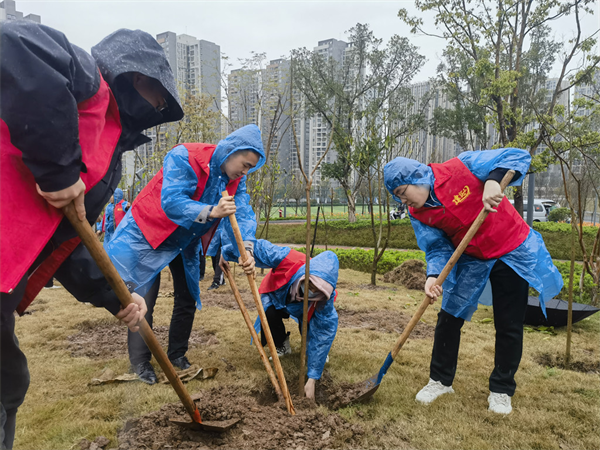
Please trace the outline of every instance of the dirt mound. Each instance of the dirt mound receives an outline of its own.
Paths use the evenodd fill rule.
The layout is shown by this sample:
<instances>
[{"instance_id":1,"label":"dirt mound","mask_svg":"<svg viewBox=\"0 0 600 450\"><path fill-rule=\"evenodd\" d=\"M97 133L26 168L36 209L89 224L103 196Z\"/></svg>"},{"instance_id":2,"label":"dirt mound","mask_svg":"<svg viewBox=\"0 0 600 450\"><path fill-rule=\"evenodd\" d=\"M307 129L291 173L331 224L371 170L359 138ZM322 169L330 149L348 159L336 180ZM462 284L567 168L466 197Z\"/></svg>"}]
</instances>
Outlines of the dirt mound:
<instances>
[{"instance_id":1,"label":"dirt mound","mask_svg":"<svg viewBox=\"0 0 600 450\"><path fill-rule=\"evenodd\" d=\"M593 375L596 374L600 374L600 361L594 359L590 352L590 360L584 360L572 358L568 367L565 362L564 355L559 355L547 353L543 353L538 355L534 358L537 363L543 366L585 373Z\"/></svg>"},{"instance_id":2,"label":"dirt mound","mask_svg":"<svg viewBox=\"0 0 600 450\"><path fill-rule=\"evenodd\" d=\"M102 320L100 321L85 321L80 324L81 331L73 335L67 336L68 347L73 357L88 357L94 359L109 359L123 356L127 354L127 328L116 321L112 320L109 322ZM218 345L219 341L214 334L208 332L202 328L192 330L189 342L190 348L201 345ZM155 334L162 347L166 348L168 341L168 326L158 326L153 328Z\"/></svg>"},{"instance_id":3,"label":"dirt mound","mask_svg":"<svg viewBox=\"0 0 600 450\"><path fill-rule=\"evenodd\" d=\"M412 317L399 312L386 310L365 311L343 310L338 310L339 322L340 328L363 328L375 331L390 333L401 333L404 329ZM433 338L435 327L431 325L419 322L412 331L411 338Z\"/></svg>"},{"instance_id":4,"label":"dirt mound","mask_svg":"<svg viewBox=\"0 0 600 450\"><path fill-rule=\"evenodd\" d=\"M384 280L385 282L398 284L404 286L409 289L420 290L424 288L426 280L426 265L422 260L411 259L406 261L398 267L384 275Z\"/></svg>"},{"instance_id":5,"label":"dirt mound","mask_svg":"<svg viewBox=\"0 0 600 450\"><path fill-rule=\"evenodd\" d=\"M248 392L236 387L218 387L193 396L204 421L214 421L240 418L240 422L230 430L222 434L202 431L191 431L170 423L169 418L187 419L183 406L179 403L165 405L159 410L129 421L118 434L119 450L154 449L172 448L185 449L262 449L291 448L311 450L337 448L344 446L356 446L363 433L361 426L351 424L336 413L326 414L318 410L315 403L307 399L292 397L297 415L291 417L282 404L265 402L264 393L258 391Z\"/></svg>"}]
</instances>

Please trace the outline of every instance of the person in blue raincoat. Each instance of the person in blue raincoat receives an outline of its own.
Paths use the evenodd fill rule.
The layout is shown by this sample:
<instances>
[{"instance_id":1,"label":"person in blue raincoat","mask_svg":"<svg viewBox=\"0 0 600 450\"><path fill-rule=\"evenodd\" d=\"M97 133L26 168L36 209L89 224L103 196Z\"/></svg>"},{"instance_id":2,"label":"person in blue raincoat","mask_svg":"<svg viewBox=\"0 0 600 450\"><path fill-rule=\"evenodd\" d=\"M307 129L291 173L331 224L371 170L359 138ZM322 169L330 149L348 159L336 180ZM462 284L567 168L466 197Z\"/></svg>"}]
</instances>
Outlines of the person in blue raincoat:
<instances>
[{"instance_id":1,"label":"person in blue raincoat","mask_svg":"<svg viewBox=\"0 0 600 450\"><path fill-rule=\"evenodd\" d=\"M515 375L521 359L523 340L523 324L530 285L540 293L540 303L545 313L545 302L560 292L563 284L561 275L553 264L540 234L529 227L504 196L499 183L508 170L516 171L510 185L520 185L529 167L531 157L527 151L513 148L466 152L446 162L427 166L409 158L396 158L384 167L385 186L397 201L407 204L419 247L426 252L427 268L426 295L434 301L440 295L444 295L436 327L430 370L430 381L416 396L417 401L428 404L444 393L453 393L452 384L456 370L461 328L465 320L470 320L488 279L492 285L494 318L496 333L495 366L490 376L488 401L490 411L506 415L512 411L511 399L516 389ZM441 287L435 285L436 279L483 206L491 212Z\"/></svg>"},{"instance_id":2,"label":"person in blue raincoat","mask_svg":"<svg viewBox=\"0 0 600 450\"><path fill-rule=\"evenodd\" d=\"M106 212L105 236L104 243L105 247L112 238L116 229L115 222L115 205L116 205L123 200L123 192L121 188L116 188L109 204L107 205Z\"/></svg>"},{"instance_id":3,"label":"person in blue raincoat","mask_svg":"<svg viewBox=\"0 0 600 450\"><path fill-rule=\"evenodd\" d=\"M291 317L301 325L303 310L305 267L305 254L286 247L280 247L260 238L256 243L254 251L256 267L272 269L262 281L259 290L270 330L279 356L292 353L288 334L282 319ZM316 381L320 379L338 328L338 315L334 305L339 267L338 257L332 251L325 251L310 260L310 279L307 350L307 382L305 386L305 393L307 397L314 399ZM222 255L225 260L233 260L237 257L236 246L229 241L222 246ZM261 331L260 319L256 320L255 327L257 332ZM263 346L268 342L261 332L261 342Z\"/></svg>"},{"instance_id":4,"label":"person in blue raincoat","mask_svg":"<svg viewBox=\"0 0 600 450\"><path fill-rule=\"evenodd\" d=\"M103 245L106 250L108 242L109 243L112 236L112 232L109 232L108 228L108 224L113 220L114 210L114 193L110 198L109 202L105 209L104 218L104 238Z\"/></svg>"},{"instance_id":5,"label":"person in blue raincoat","mask_svg":"<svg viewBox=\"0 0 600 450\"><path fill-rule=\"evenodd\" d=\"M246 175L260 168L266 162L259 129L254 125L248 125L232 133L217 145L203 144L182 144L175 147L166 155L162 169L140 193L125 216L107 248L111 260L130 289L145 297L148 306L147 321L152 326L152 312L158 293L161 270L168 265L173 275L175 298L169 336L168 356L175 366L185 369L191 365L185 356L196 310L201 308L199 285L199 253L201 245L205 252L222 218L224 232L234 236L228 216L235 212L247 250L252 254L255 239L256 221L246 190ZM145 383L154 384L157 378L150 363L151 353L140 336L129 332L128 339L129 355L132 368ZM242 266L247 274L254 274L254 260L251 256ZM221 197L223 190L236 197Z\"/></svg>"}]
</instances>

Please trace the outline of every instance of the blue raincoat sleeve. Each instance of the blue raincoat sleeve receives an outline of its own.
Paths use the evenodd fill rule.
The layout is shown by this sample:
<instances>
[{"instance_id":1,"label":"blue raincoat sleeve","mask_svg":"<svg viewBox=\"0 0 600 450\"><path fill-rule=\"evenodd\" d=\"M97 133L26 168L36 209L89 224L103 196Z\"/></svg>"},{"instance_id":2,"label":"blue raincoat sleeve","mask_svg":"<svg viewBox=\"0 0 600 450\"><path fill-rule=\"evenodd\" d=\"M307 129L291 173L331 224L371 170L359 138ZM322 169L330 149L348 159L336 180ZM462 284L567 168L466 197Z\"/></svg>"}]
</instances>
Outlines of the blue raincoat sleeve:
<instances>
[{"instance_id":1,"label":"blue raincoat sleeve","mask_svg":"<svg viewBox=\"0 0 600 450\"><path fill-rule=\"evenodd\" d=\"M236 210L235 214L246 249L250 248L253 252L256 241L256 234L257 224L255 215L250 203L250 197L247 192L246 183L246 176L244 176L238 186L235 196ZM222 219L223 229L221 239L227 240L231 244L228 248L229 260L237 261L240 255L237 246L229 218Z\"/></svg>"},{"instance_id":2,"label":"blue raincoat sleeve","mask_svg":"<svg viewBox=\"0 0 600 450\"><path fill-rule=\"evenodd\" d=\"M189 163L189 156L188 151L184 146L180 145L171 150L166 156L163 165L163 184L161 192L161 206L168 218L177 224L189 230L194 222L200 214L203 209L210 206L200 202L192 200L198 184L198 179L194 171Z\"/></svg>"},{"instance_id":3,"label":"blue raincoat sleeve","mask_svg":"<svg viewBox=\"0 0 600 450\"><path fill-rule=\"evenodd\" d=\"M275 268L287 257L291 250L289 247L280 246L273 244L266 240L258 239L254 248L254 254L256 266L260 268Z\"/></svg>"},{"instance_id":4,"label":"blue raincoat sleeve","mask_svg":"<svg viewBox=\"0 0 600 450\"><path fill-rule=\"evenodd\" d=\"M107 230L104 232L110 236L114 231L114 205L113 203L109 203L106 208L105 215L106 215L105 220L105 229Z\"/></svg>"},{"instance_id":5,"label":"blue raincoat sleeve","mask_svg":"<svg viewBox=\"0 0 600 450\"><path fill-rule=\"evenodd\" d=\"M444 231L424 224L411 216L411 221L415 234L419 248L425 252L427 265L427 275L439 275L452 255L455 249L451 242Z\"/></svg>"},{"instance_id":6,"label":"blue raincoat sleeve","mask_svg":"<svg viewBox=\"0 0 600 450\"><path fill-rule=\"evenodd\" d=\"M485 182L492 171L498 168L519 171L520 177L511 181L510 186L516 186L521 184L529 168L531 161L531 157L528 151L515 148L503 148L503 149L479 151L469 151L461 153L458 157L475 176L482 181Z\"/></svg>"}]
</instances>

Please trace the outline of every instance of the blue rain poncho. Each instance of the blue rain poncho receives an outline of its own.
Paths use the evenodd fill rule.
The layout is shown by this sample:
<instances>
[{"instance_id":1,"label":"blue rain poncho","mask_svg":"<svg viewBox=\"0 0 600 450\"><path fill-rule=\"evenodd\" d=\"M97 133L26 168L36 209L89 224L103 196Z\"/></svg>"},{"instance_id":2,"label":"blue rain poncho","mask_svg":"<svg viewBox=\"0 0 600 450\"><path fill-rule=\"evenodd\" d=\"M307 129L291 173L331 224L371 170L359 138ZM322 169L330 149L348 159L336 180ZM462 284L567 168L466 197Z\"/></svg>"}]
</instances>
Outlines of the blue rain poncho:
<instances>
[{"instance_id":1,"label":"blue rain poncho","mask_svg":"<svg viewBox=\"0 0 600 450\"><path fill-rule=\"evenodd\" d=\"M540 293L540 304L545 315L545 302L559 293L563 285L562 277L554 265L540 234L531 229L525 241L514 250L499 258L510 267L520 276L529 282L530 286ZM472 317L496 259L482 260L463 254L443 284L443 292L442 308L454 316L468 320ZM521 149L507 148L495 150L463 152L458 157L479 180L485 182L492 171L496 169L513 169L521 175L511 182L510 186L521 185L531 161L529 153ZM445 232L440 229L430 227L411 217L411 222L413 226L419 247L426 253L427 267L427 274L439 274L452 255L455 249ZM433 189L435 178L430 167L409 158L395 158L384 167L384 180L386 187L396 201L400 201L393 193L394 189L401 185L428 185Z\"/></svg>"},{"instance_id":2,"label":"blue rain poncho","mask_svg":"<svg viewBox=\"0 0 600 450\"><path fill-rule=\"evenodd\" d=\"M201 246L200 237L209 231L214 221L203 223L195 222L199 215L208 207L217 205L223 191L230 180L225 173L221 171L221 167L228 157L240 150L251 149L260 156L258 163L249 173L258 170L265 162L265 158L259 128L254 125L248 125L232 133L218 144L210 160L210 175L202 195L198 201L191 200L199 181L189 162L188 150L182 145L176 146L166 155L163 166L163 183L161 193L161 205L168 218L179 226L166 240L155 249L149 244L133 217L131 208L126 214L116 233L107 248L110 257L122 278L131 289L143 296L158 274L180 253L183 258L187 283L190 293L196 300L197 308L201 309L199 282L199 254ZM244 175L235 194L236 216L244 242L251 248L254 244L257 224L254 213L249 204L250 198L246 191L246 178ZM220 225L225 233L234 237L229 218L221 219Z\"/></svg>"},{"instance_id":3,"label":"blue rain poncho","mask_svg":"<svg viewBox=\"0 0 600 450\"><path fill-rule=\"evenodd\" d=\"M106 230L105 235L109 236L108 242L115 231L115 221L114 210L115 206L122 200L124 195L122 189L116 188L113 195L114 202L108 205L107 210L108 212L108 207L110 207L110 215L107 214L106 223ZM126 204L125 202L123 206L125 208ZM106 243L106 236L105 241Z\"/></svg>"},{"instance_id":4,"label":"blue rain poncho","mask_svg":"<svg viewBox=\"0 0 600 450\"><path fill-rule=\"evenodd\" d=\"M317 380L321 378L326 359L336 335L338 326L338 315L334 305L335 291L338 279L339 263L337 256L332 251L326 251L311 259L310 266L310 274L321 278L333 287L333 292L327 301L318 302L313 315L309 322L307 344L307 372L308 378ZM286 303L289 291L294 282L305 275L305 265L302 265L285 285L276 291L260 295L265 310L273 304L277 310L284 309L296 322L301 323L303 312L303 302ZM290 248L278 246L261 239L256 242L254 253L256 266L262 268L276 268L290 252ZM258 333L261 328L259 317L255 323L255 328ZM231 252L227 252L224 245L224 252L231 258Z\"/></svg>"}]
</instances>

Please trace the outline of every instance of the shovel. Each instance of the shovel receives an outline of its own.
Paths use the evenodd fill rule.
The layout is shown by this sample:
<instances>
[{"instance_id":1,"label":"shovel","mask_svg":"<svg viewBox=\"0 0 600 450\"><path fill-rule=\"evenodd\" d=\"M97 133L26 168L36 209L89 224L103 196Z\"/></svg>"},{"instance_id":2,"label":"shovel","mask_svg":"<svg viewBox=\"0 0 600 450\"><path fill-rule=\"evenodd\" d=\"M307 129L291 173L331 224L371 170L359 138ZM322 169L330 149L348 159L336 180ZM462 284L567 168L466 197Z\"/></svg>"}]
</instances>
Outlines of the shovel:
<instances>
[{"instance_id":1,"label":"shovel","mask_svg":"<svg viewBox=\"0 0 600 450\"><path fill-rule=\"evenodd\" d=\"M266 317L256 282L252 275L247 275L248 280L253 296L257 310L259 314L262 329L265 335L279 381L280 388L284 398L288 411L291 415L295 415L295 411L288 388L283 371ZM248 257L244 245L243 240L235 214L230 214L229 218L236 240L238 248L242 261L246 261ZM229 193L223 190L222 195L225 198L229 197ZM259 345L257 340L257 346Z\"/></svg>"},{"instance_id":2,"label":"shovel","mask_svg":"<svg viewBox=\"0 0 600 450\"><path fill-rule=\"evenodd\" d=\"M152 330L144 318L140 323L139 332L173 387L191 418L191 422L171 419L171 422L196 430L201 430L219 432L225 432L240 420L234 419L222 422L202 422L199 411L187 390L178 376L166 354L158 342ZM73 202L62 208L63 213L69 220L98 266L117 295L123 307L133 302L129 291L87 221L80 221Z\"/></svg>"},{"instance_id":3,"label":"shovel","mask_svg":"<svg viewBox=\"0 0 600 450\"><path fill-rule=\"evenodd\" d=\"M384 376L408 338L414 328L421 318L430 303L430 298L426 296L402 333L384 362L378 373L364 382L359 395L355 398L345 402L343 406L353 403L363 402L371 398L377 390ZM486 218L489 212L482 208L475 221L474 221L440 274L437 278L435 285L441 286L472 239ZM512 180L515 172L510 169L503 178L500 184L502 192Z\"/></svg>"}]
</instances>

